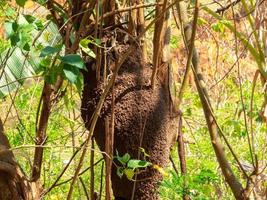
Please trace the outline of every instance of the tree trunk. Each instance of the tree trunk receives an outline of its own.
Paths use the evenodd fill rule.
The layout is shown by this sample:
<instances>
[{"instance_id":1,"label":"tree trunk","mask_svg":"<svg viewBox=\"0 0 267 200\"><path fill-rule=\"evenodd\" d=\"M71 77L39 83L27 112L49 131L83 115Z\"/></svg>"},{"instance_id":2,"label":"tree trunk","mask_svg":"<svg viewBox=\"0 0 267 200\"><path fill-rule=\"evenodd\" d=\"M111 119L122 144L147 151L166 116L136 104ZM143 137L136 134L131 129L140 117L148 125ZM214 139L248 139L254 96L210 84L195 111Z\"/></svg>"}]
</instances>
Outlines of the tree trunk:
<instances>
[{"instance_id":1,"label":"tree trunk","mask_svg":"<svg viewBox=\"0 0 267 200\"><path fill-rule=\"evenodd\" d=\"M32 200L36 199L35 197L39 194L36 194L40 191L37 189L33 189L34 185L27 181L24 175L15 160L14 154L8 149L10 149L10 145L6 136L5 136L2 122L0 119L0 199L3 200Z\"/></svg>"}]
</instances>

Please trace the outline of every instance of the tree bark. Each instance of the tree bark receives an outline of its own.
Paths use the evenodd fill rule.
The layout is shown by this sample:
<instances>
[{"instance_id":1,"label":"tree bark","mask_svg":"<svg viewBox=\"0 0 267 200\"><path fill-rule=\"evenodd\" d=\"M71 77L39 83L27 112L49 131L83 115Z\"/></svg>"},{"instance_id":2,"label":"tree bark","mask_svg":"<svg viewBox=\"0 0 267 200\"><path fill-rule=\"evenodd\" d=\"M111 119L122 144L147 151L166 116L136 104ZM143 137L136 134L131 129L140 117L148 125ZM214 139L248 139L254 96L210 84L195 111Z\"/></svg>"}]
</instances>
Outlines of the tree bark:
<instances>
[{"instance_id":1,"label":"tree bark","mask_svg":"<svg viewBox=\"0 0 267 200\"><path fill-rule=\"evenodd\" d=\"M45 83L43 89L43 93L41 98L42 104L42 108L41 112L35 139L36 140L35 144L37 145L35 148L34 158L32 174L32 180L37 182L40 178L41 174L41 169L43 158L43 146L45 142L46 138L46 131L50 114L51 109L51 105L52 91L51 86L47 83Z\"/></svg>"},{"instance_id":2,"label":"tree bark","mask_svg":"<svg viewBox=\"0 0 267 200\"><path fill-rule=\"evenodd\" d=\"M28 182L25 176L19 167L15 159L14 155L10 149L10 145L6 136L4 133L3 125L1 119L0 120L0 199L3 200L35 200L38 195L40 191L40 189L35 185Z\"/></svg>"}]
</instances>

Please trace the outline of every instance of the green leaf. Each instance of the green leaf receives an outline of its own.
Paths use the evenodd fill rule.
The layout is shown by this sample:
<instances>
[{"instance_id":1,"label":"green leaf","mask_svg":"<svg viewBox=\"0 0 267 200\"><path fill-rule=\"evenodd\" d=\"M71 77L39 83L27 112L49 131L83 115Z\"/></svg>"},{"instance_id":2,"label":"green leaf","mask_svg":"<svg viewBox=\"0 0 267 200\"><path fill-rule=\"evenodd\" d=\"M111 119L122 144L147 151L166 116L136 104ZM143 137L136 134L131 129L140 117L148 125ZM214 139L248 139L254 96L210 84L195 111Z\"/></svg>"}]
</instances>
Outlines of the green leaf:
<instances>
[{"instance_id":1,"label":"green leaf","mask_svg":"<svg viewBox=\"0 0 267 200\"><path fill-rule=\"evenodd\" d=\"M40 31L41 30L45 29L44 28L44 26L41 20L36 20L34 24L35 28Z\"/></svg>"},{"instance_id":2,"label":"green leaf","mask_svg":"<svg viewBox=\"0 0 267 200\"><path fill-rule=\"evenodd\" d=\"M116 159L117 157L117 159L121 164L125 166L130 159L130 155L127 153L122 156L123 157L119 156L118 151L117 154L115 157Z\"/></svg>"},{"instance_id":3,"label":"green leaf","mask_svg":"<svg viewBox=\"0 0 267 200\"><path fill-rule=\"evenodd\" d=\"M9 7L5 10L5 15L9 17L11 17L16 14L16 12L13 8Z\"/></svg>"},{"instance_id":4,"label":"green leaf","mask_svg":"<svg viewBox=\"0 0 267 200\"><path fill-rule=\"evenodd\" d=\"M44 71L49 67L51 63L51 59L47 58L45 58L41 60L38 67L36 71L36 73L39 73Z\"/></svg>"},{"instance_id":5,"label":"green leaf","mask_svg":"<svg viewBox=\"0 0 267 200\"><path fill-rule=\"evenodd\" d=\"M35 2L37 2L39 4L44 6L45 4L46 2L47 4L47 0L35 0Z\"/></svg>"},{"instance_id":6,"label":"green leaf","mask_svg":"<svg viewBox=\"0 0 267 200\"><path fill-rule=\"evenodd\" d=\"M100 46L101 44L101 40L97 38L94 39L96 45Z\"/></svg>"},{"instance_id":7,"label":"green leaf","mask_svg":"<svg viewBox=\"0 0 267 200\"><path fill-rule=\"evenodd\" d=\"M25 51L30 51L30 47L29 43L26 43L23 48Z\"/></svg>"},{"instance_id":8,"label":"green leaf","mask_svg":"<svg viewBox=\"0 0 267 200\"><path fill-rule=\"evenodd\" d=\"M224 33L225 29L224 28L223 23L219 22L212 24L211 27L215 32Z\"/></svg>"},{"instance_id":9,"label":"green leaf","mask_svg":"<svg viewBox=\"0 0 267 200\"><path fill-rule=\"evenodd\" d=\"M24 7L27 0L16 0L16 2L20 7Z\"/></svg>"},{"instance_id":10,"label":"green leaf","mask_svg":"<svg viewBox=\"0 0 267 200\"><path fill-rule=\"evenodd\" d=\"M41 52L40 57L44 57L47 56L60 52L62 48L62 46L50 47L52 46L46 46Z\"/></svg>"},{"instance_id":11,"label":"green leaf","mask_svg":"<svg viewBox=\"0 0 267 200\"><path fill-rule=\"evenodd\" d=\"M12 28L13 32L16 32L18 30L19 26L17 22L15 20L12 24Z\"/></svg>"},{"instance_id":12,"label":"green leaf","mask_svg":"<svg viewBox=\"0 0 267 200\"><path fill-rule=\"evenodd\" d=\"M30 15L24 15L24 17L29 24L30 22L30 24L34 22L36 19L34 16Z\"/></svg>"},{"instance_id":13,"label":"green leaf","mask_svg":"<svg viewBox=\"0 0 267 200\"><path fill-rule=\"evenodd\" d=\"M144 168L149 166L152 164L149 162L140 160L132 159L131 158L127 164L128 167L133 169L140 168Z\"/></svg>"},{"instance_id":14,"label":"green leaf","mask_svg":"<svg viewBox=\"0 0 267 200\"><path fill-rule=\"evenodd\" d=\"M63 70L64 74L68 80L72 83L76 83L80 72L79 73L79 69L73 66L67 64L63 66Z\"/></svg>"},{"instance_id":15,"label":"green leaf","mask_svg":"<svg viewBox=\"0 0 267 200\"><path fill-rule=\"evenodd\" d=\"M96 56L94 52L88 47L88 44L91 43L91 40L87 39L84 39L80 41L79 46L83 52L84 52L88 55L93 58L96 58Z\"/></svg>"},{"instance_id":16,"label":"green leaf","mask_svg":"<svg viewBox=\"0 0 267 200\"><path fill-rule=\"evenodd\" d=\"M123 155L122 160L125 164L126 163L130 160L130 155L127 153Z\"/></svg>"},{"instance_id":17,"label":"green leaf","mask_svg":"<svg viewBox=\"0 0 267 200\"><path fill-rule=\"evenodd\" d=\"M133 169L126 168L128 169L124 169L124 171L123 171L126 176L128 180L133 180L133 177L135 173Z\"/></svg>"},{"instance_id":18,"label":"green leaf","mask_svg":"<svg viewBox=\"0 0 267 200\"><path fill-rule=\"evenodd\" d=\"M146 153L145 149L141 147L138 149L140 149L140 153L141 151L145 157L150 157L150 155Z\"/></svg>"},{"instance_id":19,"label":"green leaf","mask_svg":"<svg viewBox=\"0 0 267 200\"><path fill-rule=\"evenodd\" d=\"M116 174L120 177L118 178L122 178L122 177L124 173L124 169L122 167L118 167L116 171Z\"/></svg>"},{"instance_id":20,"label":"green leaf","mask_svg":"<svg viewBox=\"0 0 267 200\"><path fill-rule=\"evenodd\" d=\"M12 22L6 22L5 25L5 31L8 39L9 38L10 38L13 33Z\"/></svg>"},{"instance_id":21,"label":"green leaf","mask_svg":"<svg viewBox=\"0 0 267 200\"><path fill-rule=\"evenodd\" d=\"M20 40L18 35L17 34L15 35L11 35L10 39L11 43L12 46L16 46L16 45Z\"/></svg>"},{"instance_id":22,"label":"green leaf","mask_svg":"<svg viewBox=\"0 0 267 200\"><path fill-rule=\"evenodd\" d=\"M76 54L70 54L63 57L60 57L61 62L65 64L72 65L70 66L75 66L76 68L83 69L85 68L84 65L83 59L78 55Z\"/></svg>"},{"instance_id":23,"label":"green leaf","mask_svg":"<svg viewBox=\"0 0 267 200\"><path fill-rule=\"evenodd\" d=\"M83 88L83 77L81 73L79 73L77 80L75 84L76 87L79 94L82 94Z\"/></svg>"},{"instance_id":24,"label":"green leaf","mask_svg":"<svg viewBox=\"0 0 267 200\"><path fill-rule=\"evenodd\" d=\"M32 38L30 33L24 32L23 31L18 33L19 37L19 41L17 45L19 47L23 49L26 44L31 42Z\"/></svg>"},{"instance_id":25,"label":"green leaf","mask_svg":"<svg viewBox=\"0 0 267 200\"><path fill-rule=\"evenodd\" d=\"M203 18L199 17L197 20L197 24L201 26L202 25L208 24L208 22Z\"/></svg>"}]
</instances>

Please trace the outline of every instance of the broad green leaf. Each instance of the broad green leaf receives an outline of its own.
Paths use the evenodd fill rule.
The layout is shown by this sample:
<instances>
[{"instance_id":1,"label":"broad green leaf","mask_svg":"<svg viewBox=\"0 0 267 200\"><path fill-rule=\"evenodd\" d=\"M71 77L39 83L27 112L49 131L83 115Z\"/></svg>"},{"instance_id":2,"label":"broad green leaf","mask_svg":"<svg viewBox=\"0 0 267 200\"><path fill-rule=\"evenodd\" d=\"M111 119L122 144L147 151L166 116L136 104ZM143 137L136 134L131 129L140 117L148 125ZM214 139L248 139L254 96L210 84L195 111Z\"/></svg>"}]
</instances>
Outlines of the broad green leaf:
<instances>
[{"instance_id":1,"label":"broad green leaf","mask_svg":"<svg viewBox=\"0 0 267 200\"><path fill-rule=\"evenodd\" d=\"M16 0L16 2L20 7L24 7L27 0Z\"/></svg>"},{"instance_id":2,"label":"broad green leaf","mask_svg":"<svg viewBox=\"0 0 267 200\"><path fill-rule=\"evenodd\" d=\"M19 26L17 22L15 20L12 24L12 28L13 32L16 32L18 30Z\"/></svg>"},{"instance_id":3,"label":"broad green leaf","mask_svg":"<svg viewBox=\"0 0 267 200\"><path fill-rule=\"evenodd\" d=\"M133 180L133 178L134 174L135 174L133 169L126 168L125 170L124 168L124 173L126 176L128 180Z\"/></svg>"},{"instance_id":4,"label":"broad green leaf","mask_svg":"<svg viewBox=\"0 0 267 200\"><path fill-rule=\"evenodd\" d=\"M23 48L25 51L30 51L30 47L29 43L26 43Z\"/></svg>"},{"instance_id":5,"label":"broad green leaf","mask_svg":"<svg viewBox=\"0 0 267 200\"><path fill-rule=\"evenodd\" d=\"M88 45L91 41L88 39L84 39L80 41L79 46L83 52L84 52L88 55L93 58L96 58L96 56L94 52L88 47Z\"/></svg>"},{"instance_id":6,"label":"broad green leaf","mask_svg":"<svg viewBox=\"0 0 267 200\"><path fill-rule=\"evenodd\" d=\"M118 162L119 161L124 167L130 159L130 155L127 153L122 156L119 156L118 152L117 151L115 158L117 158Z\"/></svg>"},{"instance_id":7,"label":"broad green leaf","mask_svg":"<svg viewBox=\"0 0 267 200\"><path fill-rule=\"evenodd\" d=\"M33 23L36 19L34 16L30 15L24 15L24 17L28 23Z\"/></svg>"},{"instance_id":8,"label":"broad green leaf","mask_svg":"<svg viewBox=\"0 0 267 200\"><path fill-rule=\"evenodd\" d=\"M13 33L12 22L6 22L4 26L5 26L5 31L8 39L9 38L10 38Z\"/></svg>"},{"instance_id":9,"label":"broad green leaf","mask_svg":"<svg viewBox=\"0 0 267 200\"><path fill-rule=\"evenodd\" d=\"M20 32L18 33L19 37L19 41L17 45L19 47L23 49L24 49L24 48L27 43L31 43L32 39L31 34L27 32L21 31L23 32Z\"/></svg>"},{"instance_id":10,"label":"broad green leaf","mask_svg":"<svg viewBox=\"0 0 267 200\"><path fill-rule=\"evenodd\" d=\"M40 57L44 57L47 56L60 52L62 48L62 46L50 47L52 46L46 46L41 52Z\"/></svg>"},{"instance_id":11,"label":"broad green leaf","mask_svg":"<svg viewBox=\"0 0 267 200\"><path fill-rule=\"evenodd\" d=\"M24 32L30 34L28 35L32 35L32 34L34 30L34 26L31 24L20 24L20 32Z\"/></svg>"},{"instance_id":12,"label":"broad green leaf","mask_svg":"<svg viewBox=\"0 0 267 200\"><path fill-rule=\"evenodd\" d=\"M127 167L134 169L139 168L144 168L149 166L152 164L149 162L140 160L132 159L127 163Z\"/></svg>"},{"instance_id":13,"label":"broad green leaf","mask_svg":"<svg viewBox=\"0 0 267 200\"><path fill-rule=\"evenodd\" d=\"M17 44L20 40L19 36L16 34L15 35L11 35L10 38L11 44L12 46L16 46Z\"/></svg>"},{"instance_id":14,"label":"broad green leaf","mask_svg":"<svg viewBox=\"0 0 267 200\"><path fill-rule=\"evenodd\" d=\"M130 159L130 155L127 153L123 155L121 160L125 163L127 163Z\"/></svg>"},{"instance_id":15,"label":"broad green leaf","mask_svg":"<svg viewBox=\"0 0 267 200\"><path fill-rule=\"evenodd\" d=\"M61 62L65 64L72 65L70 66L75 66L75 67L80 69L84 69L84 64L83 60L79 55L75 54L70 54L63 57L60 57Z\"/></svg>"},{"instance_id":16,"label":"broad green leaf","mask_svg":"<svg viewBox=\"0 0 267 200\"><path fill-rule=\"evenodd\" d=\"M63 70L64 74L68 80L72 83L76 83L80 72L79 73L79 69L73 66L67 64L63 66Z\"/></svg>"},{"instance_id":17,"label":"broad green leaf","mask_svg":"<svg viewBox=\"0 0 267 200\"><path fill-rule=\"evenodd\" d=\"M96 45L100 46L101 44L101 40L97 38L95 38L94 41Z\"/></svg>"}]
</instances>

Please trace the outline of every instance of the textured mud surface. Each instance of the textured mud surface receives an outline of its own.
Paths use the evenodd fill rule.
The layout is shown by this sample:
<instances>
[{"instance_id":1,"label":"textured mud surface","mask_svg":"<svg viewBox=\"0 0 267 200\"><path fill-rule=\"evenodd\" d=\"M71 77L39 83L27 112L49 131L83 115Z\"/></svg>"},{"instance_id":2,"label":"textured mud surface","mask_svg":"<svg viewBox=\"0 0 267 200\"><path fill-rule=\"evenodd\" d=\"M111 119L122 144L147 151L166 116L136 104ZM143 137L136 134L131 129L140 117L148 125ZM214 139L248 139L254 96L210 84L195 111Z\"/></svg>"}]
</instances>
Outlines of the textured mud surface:
<instances>
[{"instance_id":1,"label":"textured mud surface","mask_svg":"<svg viewBox=\"0 0 267 200\"><path fill-rule=\"evenodd\" d=\"M120 70L114 86L115 104L115 122L114 151L117 150L121 156L128 152L132 157L137 158L139 146L143 147L150 156L148 161L161 166L165 166L168 161L170 144L174 134L177 130L174 120L170 118L169 107L169 93L167 89L158 83L155 89L152 91L149 81L153 70L149 67L141 68L141 62L139 58L139 53L135 52L123 65ZM102 84L97 85L94 75L89 64L89 70L85 74L85 84L82 102L82 116L88 128L89 121L94 111L101 92ZM135 199L143 199L150 200L158 199L157 191L158 183L161 179L161 175L156 170L149 168L137 176L138 181L135 192ZM121 180L116 174L116 169L113 165L112 174L112 185L114 195L119 199L131 199L133 182L129 181L124 177ZM110 107L111 97L110 93L105 102L94 133L97 143L102 151L104 150L105 138L105 132L104 119L110 116L111 106Z\"/></svg>"}]
</instances>

